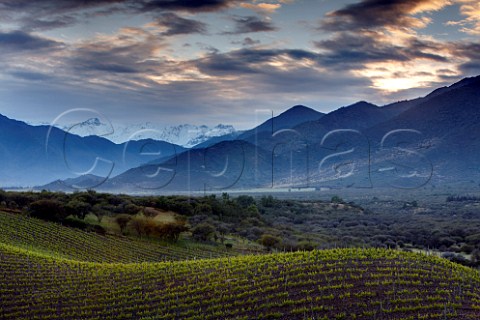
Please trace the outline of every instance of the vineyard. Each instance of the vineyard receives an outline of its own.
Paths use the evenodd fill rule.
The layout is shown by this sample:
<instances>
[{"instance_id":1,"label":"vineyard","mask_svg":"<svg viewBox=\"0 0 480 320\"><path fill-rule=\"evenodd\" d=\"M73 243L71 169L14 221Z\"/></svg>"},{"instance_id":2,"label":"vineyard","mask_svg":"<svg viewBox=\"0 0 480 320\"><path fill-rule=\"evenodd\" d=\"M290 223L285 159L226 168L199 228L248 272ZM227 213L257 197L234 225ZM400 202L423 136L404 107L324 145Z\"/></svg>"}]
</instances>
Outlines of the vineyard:
<instances>
[{"instance_id":1,"label":"vineyard","mask_svg":"<svg viewBox=\"0 0 480 320\"><path fill-rule=\"evenodd\" d=\"M433 256L383 249L342 249L276 254L227 256L219 250L191 249L113 237L73 230L56 224L10 214L0 214L0 319L7 319L426 319L480 319L480 274L476 271ZM207 259L192 259L192 254L216 255L224 257ZM190 259L182 261L150 262L155 260ZM139 263L123 263L136 260L143 261Z\"/></svg>"},{"instance_id":2,"label":"vineyard","mask_svg":"<svg viewBox=\"0 0 480 320\"><path fill-rule=\"evenodd\" d=\"M116 263L153 262L221 257L239 254L234 250L227 250L223 247L217 247L195 243L172 244L167 242L151 241L147 239L132 238L109 235L101 235L91 232L87 232L62 226L62 225L12 213L0 213L0 242L32 251L67 259L89 262Z\"/></svg>"}]
</instances>

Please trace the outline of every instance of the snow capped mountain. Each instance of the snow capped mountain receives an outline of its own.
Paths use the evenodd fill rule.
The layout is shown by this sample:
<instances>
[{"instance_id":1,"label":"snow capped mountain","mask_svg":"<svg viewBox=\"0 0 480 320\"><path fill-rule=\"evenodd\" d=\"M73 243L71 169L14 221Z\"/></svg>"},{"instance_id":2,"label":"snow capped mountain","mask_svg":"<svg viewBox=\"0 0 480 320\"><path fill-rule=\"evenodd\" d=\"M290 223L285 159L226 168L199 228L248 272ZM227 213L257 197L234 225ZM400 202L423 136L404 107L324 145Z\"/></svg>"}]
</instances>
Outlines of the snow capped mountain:
<instances>
[{"instance_id":1,"label":"snow capped mountain","mask_svg":"<svg viewBox=\"0 0 480 320\"><path fill-rule=\"evenodd\" d=\"M154 123L148 122L140 124L126 125L111 125L103 122L97 118L92 118L80 123L64 126L63 125L62 129L81 136L85 136L94 135L101 136L116 143L122 143L131 140L139 140L149 138L168 142L189 148L206 141L211 138L231 134L237 132L233 126L220 124L212 127L204 125L197 126L197 125L184 124L176 126L162 126Z\"/></svg>"}]
</instances>

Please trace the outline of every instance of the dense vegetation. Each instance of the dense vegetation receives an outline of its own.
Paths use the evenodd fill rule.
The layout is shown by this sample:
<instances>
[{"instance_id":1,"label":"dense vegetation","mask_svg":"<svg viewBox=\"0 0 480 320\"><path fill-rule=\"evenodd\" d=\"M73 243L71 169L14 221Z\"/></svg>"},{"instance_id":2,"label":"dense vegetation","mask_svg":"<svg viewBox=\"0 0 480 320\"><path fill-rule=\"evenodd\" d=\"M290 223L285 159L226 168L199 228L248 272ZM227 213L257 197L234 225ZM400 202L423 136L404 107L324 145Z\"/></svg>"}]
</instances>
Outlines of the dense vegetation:
<instances>
[{"instance_id":1,"label":"dense vegetation","mask_svg":"<svg viewBox=\"0 0 480 320\"><path fill-rule=\"evenodd\" d=\"M238 242L230 239L244 239L261 244L268 250L286 251L307 250L318 248L355 247L397 248L405 250L432 250L454 261L473 267L480 267L480 203L475 196L444 196L441 202L426 203L420 199L408 201L379 200L375 197L358 205L344 200L336 194L326 201L312 200L282 200L269 196L255 197L244 195L233 198L227 192L219 196L211 195L203 197L169 196L145 196L139 197L98 193L92 191L69 194L48 192L30 193L0 192L0 209L25 214L76 228L103 234L132 236L159 240L172 243L181 239L201 243L214 243L236 247ZM246 245L247 249L252 249L252 245Z\"/></svg>"}]
</instances>

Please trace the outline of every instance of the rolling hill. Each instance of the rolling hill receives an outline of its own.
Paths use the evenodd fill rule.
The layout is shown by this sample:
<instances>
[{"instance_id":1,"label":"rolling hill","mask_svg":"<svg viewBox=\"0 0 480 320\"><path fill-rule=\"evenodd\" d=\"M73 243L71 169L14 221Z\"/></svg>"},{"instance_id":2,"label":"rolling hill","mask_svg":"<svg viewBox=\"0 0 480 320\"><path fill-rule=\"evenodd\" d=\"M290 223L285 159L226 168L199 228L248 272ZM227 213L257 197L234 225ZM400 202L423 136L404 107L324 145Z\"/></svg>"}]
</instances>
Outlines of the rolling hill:
<instances>
[{"instance_id":1,"label":"rolling hill","mask_svg":"<svg viewBox=\"0 0 480 320\"><path fill-rule=\"evenodd\" d=\"M2 303L0 313L2 319L192 319L429 319L478 319L480 312L480 280L478 272L431 256L381 249L345 249L213 259L179 262L124 264L110 264L88 263L57 258L6 245L0 243L0 295Z\"/></svg>"}]
</instances>

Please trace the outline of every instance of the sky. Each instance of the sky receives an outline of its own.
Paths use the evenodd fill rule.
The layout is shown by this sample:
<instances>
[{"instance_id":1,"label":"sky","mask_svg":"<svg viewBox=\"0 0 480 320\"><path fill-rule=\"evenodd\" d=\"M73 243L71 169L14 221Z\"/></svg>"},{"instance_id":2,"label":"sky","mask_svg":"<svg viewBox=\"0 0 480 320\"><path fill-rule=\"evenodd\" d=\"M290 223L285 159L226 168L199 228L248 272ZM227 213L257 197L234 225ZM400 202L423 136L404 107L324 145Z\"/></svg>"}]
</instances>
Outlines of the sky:
<instances>
[{"instance_id":1,"label":"sky","mask_svg":"<svg viewBox=\"0 0 480 320\"><path fill-rule=\"evenodd\" d=\"M153 122L163 125L192 124L232 124L238 129L248 129L259 123L272 112L276 115L297 104L302 104L325 113L361 100L381 105L424 95L438 87L451 84L463 78L480 74L480 2L476 0L359 0L355 1L311 0L112 0L58 1L0 0L0 113L9 117L33 123L61 122L65 114L82 110L85 117L95 114L114 124Z\"/></svg>"}]
</instances>

